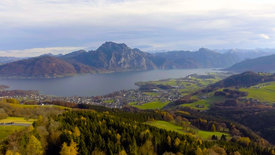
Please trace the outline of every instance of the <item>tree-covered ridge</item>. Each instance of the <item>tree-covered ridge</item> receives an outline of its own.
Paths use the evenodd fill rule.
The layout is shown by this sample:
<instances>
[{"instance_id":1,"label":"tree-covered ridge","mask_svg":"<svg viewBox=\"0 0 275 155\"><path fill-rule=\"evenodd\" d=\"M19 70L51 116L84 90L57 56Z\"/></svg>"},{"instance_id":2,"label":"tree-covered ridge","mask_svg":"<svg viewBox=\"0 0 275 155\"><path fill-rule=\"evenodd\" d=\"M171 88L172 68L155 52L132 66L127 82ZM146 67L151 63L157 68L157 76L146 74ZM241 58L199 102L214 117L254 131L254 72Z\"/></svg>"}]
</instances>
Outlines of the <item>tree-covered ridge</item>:
<instances>
[{"instance_id":1,"label":"tree-covered ridge","mask_svg":"<svg viewBox=\"0 0 275 155\"><path fill-rule=\"evenodd\" d=\"M220 151L230 153L239 152L242 154L269 154L271 150L261 148L248 140L244 138L236 142L222 140L218 141L203 141L192 136L179 134L175 132L172 132L146 125L147 124L130 119L123 118L108 114L109 113L85 112L68 112L70 113L65 113L57 118L61 123L62 134L61 135L61 142L71 143L73 141L77 143L79 154L89 154L98 151L108 154L118 154L124 152L131 154L145 154L149 153L154 154L161 154L169 152L187 154L199 154L199 152L207 154L212 151L216 152ZM138 113L135 117L139 117Z\"/></svg>"},{"instance_id":2,"label":"tree-covered ridge","mask_svg":"<svg viewBox=\"0 0 275 155\"><path fill-rule=\"evenodd\" d=\"M19 153L24 155L31 154L97 154L151 154L211 154L215 153L220 154L272 154L272 148L268 145L261 145L252 138L244 137L234 138L218 137L212 136L212 140L203 140L189 133L183 134L151 126L144 122L158 120L174 122L185 126L183 119L189 119L192 124L196 125L200 128L208 130L208 126L211 130L220 131L220 123L215 121L199 119L200 116L191 116L188 112L180 111L176 113L172 113L164 111L142 111L128 107L122 110L116 109L110 109L98 106L78 105L77 107L81 109L64 112L61 108L56 114L52 113L48 115L40 116L34 116L38 118L31 126L10 136L9 138L2 142L1 149L2 153L12 154ZM73 107L77 105L72 104L67 106ZM240 129L237 126L232 130ZM9 113L9 115L14 115L14 113ZM27 105L22 111L26 110Z\"/></svg>"},{"instance_id":3,"label":"tree-covered ridge","mask_svg":"<svg viewBox=\"0 0 275 155\"><path fill-rule=\"evenodd\" d=\"M273 85L267 85L267 81L273 77L271 74L255 73L245 73L245 74L229 77L218 85L222 87L210 87L201 89L185 96L181 99L173 103L161 110L143 110L127 105L119 109L113 109L95 105L71 103L64 101L49 101L43 105L31 103L20 104L16 99L2 99L0 106L0 117L8 119L12 117L33 118L37 120L29 127L13 134L1 141L0 138L0 151L4 154L102 154L274 154L274 147L266 141L273 143L274 120L272 120L274 113L274 109L271 105L248 99L247 94L254 95L239 89L246 86L240 86L241 81L246 80L247 82L246 90L254 89L260 91L268 86L268 92ZM250 87L249 81L255 82L253 79L259 79L257 82L264 83ZM208 109L202 110L201 101L206 101L202 104L209 105ZM227 81L233 81L236 85L226 87Z\"/></svg>"}]
</instances>

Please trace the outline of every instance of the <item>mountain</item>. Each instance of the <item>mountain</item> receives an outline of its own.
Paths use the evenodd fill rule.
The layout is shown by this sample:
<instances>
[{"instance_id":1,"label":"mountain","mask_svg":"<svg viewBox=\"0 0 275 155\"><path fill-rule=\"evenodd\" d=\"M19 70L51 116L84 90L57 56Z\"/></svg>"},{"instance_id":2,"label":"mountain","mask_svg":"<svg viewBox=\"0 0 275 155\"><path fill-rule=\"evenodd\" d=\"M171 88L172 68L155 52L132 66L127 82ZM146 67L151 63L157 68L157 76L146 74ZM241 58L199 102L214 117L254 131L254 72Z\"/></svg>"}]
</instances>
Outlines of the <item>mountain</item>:
<instances>
[{"instance_id":1,"label":"mountain","mask_svg":"<svg viewBox=\"0 0 275 155\"><path fill-rule=\"evenodd\" d=\"M55 77L64 76L81 73L95 73L131 71L138 71L158 69L180 69L203 68L222 68L230 66L239 61L238 57L234 54L228 53L220 53L204 48L202 48L195 52L187 51L177 51L158 53L150 53L144 52L136 48L132 49L123 43L106 42L95 50L88 51L82 50L77 51L64 55L53 56L49 54L34 58L27 59L14 62L3 65L0 68L0 75L4 76L35 77Z\"/></svg>"},{"instance_id":2,"label":"mountain","mask_svg":"<svg viewBox=\"0 0 275 155\"><path fill-rule=\"evenodd\" d=\"M233 75L216 83L209 86L209 88L220 88L237 87L247 87L259 84L260 83L266 82L275 81L275 74L269 74L257 73L249 71L239 74Z\"/></svg>"},{"instance_id":3,"label":"mountain","mask_svg":"<svg viewBox=\"0 0 275 155\"><path fill-rule=\"evenodd\" d=\"M94 71L88 66L81 64L72 64L58 58L50 56L41 56L39 57L31 58L14 62L8 63L1 66L0 67L0 75L6 77L25 77L42 78L59 77L77 74L78 73L86 73Z\"/></svg>"},{"instance_id":4,"label":"mountain","mask_svg":"<svg viewBox=\"0 0 275 155\"><path fill-rule=\"evenodd\" d=\"M222 68L230 66L235 63L240 61L234 54L226 53L222 54L205 48L202 48L195 52L187 51L176 51L156 53L147 53L135 48L133 49L129 48L126 44L119 44L112 42L106 42L97 49L98 50L88 52L83 50L78 51L70 53L59 58L69 62L76 62L84 64L95 68L102 69L110 71L119 71L140 70L163 69L179 69L202 68Z\"/></svg>"},{"instance_id":5,"label":"mountain","mask_svg":"<svg viewBox=\"0 0 275 155\"><path fill-rule=\"evenodd\" d=\"M133 49L129 48L126 44L119 44L111 42L105 42L104 44L100 46L97 50L93 51L85 52L87 51L79 51L68 54L61 57L60 58L66 61L71 62L76 62L84 64L95 68L102 69L110 71L120 71L141 70L145 70L156 69L157 67L152 61L151 59L152 55L148 53L143 52L138 49Z\"/></svg>"},{"instance_id":6,"label":"mountain","mask_svg":"<svg viewBox=\"0 0 275 155\"><path fill-rule=\"evenodd\" d=\"M23 59L25 58L11 57L0 57L0 64L3 64L16 61Z\"/></svg>"},{"instance_id":7,"label":"mountain","mask_svg":"<svg viewBox=\"0 0 275 155\"><path fill-rule=\"evenodd\" d=\"M264 72L274 72L275 70L275 54L273 55L265 56L253 59L246 60L239 63L235 64L232 66L226 69L226 70L240 72L247 71Z\"/></svg>"},{"instance_id":8,"label":"mountain","mask_svg":"<svg viewBox=\"0 0 275 155\"><path fill-rule=\"evenodd\" d=\"M234 55L239 58L240 62L241 61L248 59L253 59L264 56L275 54L275 49L216 49L218 50L214 50L220 53L229 53L233 55Z\"/></svg>"},{"instance_id":9,"label":"mountain","mask_svg":"<svg viewBox=\"0 0 275 155\"><path fill-rule=\"evenodd\" d=\"M230 66L235 63L239 61L238 57L237 56L233 54L227 53L222 54L205 48L200 48L199 50L194 52L188 51L175 51L160 53L155 53L154 56L155 56L154 61L159 67L160 68L164 69L181 68L222 68Z\"/></svg>"}]
</instances>

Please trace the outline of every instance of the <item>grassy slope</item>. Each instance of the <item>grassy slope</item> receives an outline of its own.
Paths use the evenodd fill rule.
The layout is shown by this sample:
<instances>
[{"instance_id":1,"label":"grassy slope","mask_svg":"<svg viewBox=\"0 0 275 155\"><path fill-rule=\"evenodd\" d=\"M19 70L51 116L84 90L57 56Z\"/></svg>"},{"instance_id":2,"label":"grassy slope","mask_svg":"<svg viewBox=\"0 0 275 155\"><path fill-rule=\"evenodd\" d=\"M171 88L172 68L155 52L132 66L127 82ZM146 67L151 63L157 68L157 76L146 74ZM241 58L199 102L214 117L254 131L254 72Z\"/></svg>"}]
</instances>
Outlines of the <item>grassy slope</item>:
<instances>
[{"instance_id":1,"label":"grassy slope","mask_svg":"<svg viewBox=\"0 0 275 155\"><path fill-rule=\"evenodd\" d=\"M151 122L147 122L146 124L160 128L171 131L177 132L181 134L185 134L188 132L185 132L181 126L178 126L172 123L164 121L149 121ZM223 134L227 136L228 137L230 137L230 135L226 133L219 132L215 132L199 130L195 129L196 133L194 134L201 138L206 140L211 138L213 134L214 135L215 135L220 138Z\"/></svg>"},{"instance_id":2,"label":"grassy slope","mask_svg":"<svg viewBox=\"0 0 275 155\"><path fill-rule=\"evenodd\" d=\"M6 138L11 134L17 131L21 130L27 126L6 125L0 125L0 141ZM22 117L7 117L6 119L2 119L1 118L0 123L8 123L12 122L20 124L30 125L36 120L34 119L29 119L27 120Z\"/></svg>"},{"instance_id":3,"label":"grassy slope","mask_svg":"<svg viewBox=\"0 0 275 155\"><path fill-rule=\"evenodd\" d=\"M198 101L192 103L184 104L180 105L183 107L188 107L192 109L201 110L208 110L210 107L212 103L217 102L224 100L224 98L222 97L217 97L214 96L210 97L206 99L202 99Z\"/></svg>"},{"instance_id":4,"label":"grassy slope","mask_svg":"<svg viewBox=\"0 0 275 155\"><path fill-rule=\"evenodd\" d=\"M161 109L170 102L164 102L156 101L152 101L154 102L150 102L140 105L136 105L136 103L134 102L128 104L131 105L137 108L145 110L148 109Z\"/></svg>"},{"instance_id":5,"label":"grassy slope","mask_svg":"<svg viewBox=\"0 0 275 155\"><path fill-rule=\"evenodd\" d=\"M247 99L248 98L253 98L259 100L260 102L275 103L275 82L267 82L269 83L264 83L256 85L257 86L252 86L248 88L241 88L240 90L248 93Z\"/></svg>"},{"instance_id":6,"label":"grassy slope","mask_svg":"<svg viewBox=\"0 0 275 155\"><path fill-rule=\"evenodd\" d=\"M15 132L23 129L24 128L26 127L22 126L0 126L0 141L3 139L7 138L9 135Z\"/></svg>"},{"instance_id":7,"label":"grassy slope","mask_svg":"<svg viewBox=\"0 0 275 155\"><path fill-rule=\"evenodd\" d=\"M7 117L6 119L2 119L1 118L0 123L7 123L12 122L20 124L31 124L36 120L32 119L29 119L27 120L22 117Z\"/></svg>"},{"instance_id":8,"label":"grassy slope","mask_svg":"<svg viewBox=\"0 0 275 155\"><path fill-rule=\"evenodd\" d=\"M31 105L17 104L8 104L11 106L15 108L38 108L49 107L53 108L66 109L72 109L70 108L56 105L42 105L44 106L40 105Z\"/></svg>"}]
</instances>

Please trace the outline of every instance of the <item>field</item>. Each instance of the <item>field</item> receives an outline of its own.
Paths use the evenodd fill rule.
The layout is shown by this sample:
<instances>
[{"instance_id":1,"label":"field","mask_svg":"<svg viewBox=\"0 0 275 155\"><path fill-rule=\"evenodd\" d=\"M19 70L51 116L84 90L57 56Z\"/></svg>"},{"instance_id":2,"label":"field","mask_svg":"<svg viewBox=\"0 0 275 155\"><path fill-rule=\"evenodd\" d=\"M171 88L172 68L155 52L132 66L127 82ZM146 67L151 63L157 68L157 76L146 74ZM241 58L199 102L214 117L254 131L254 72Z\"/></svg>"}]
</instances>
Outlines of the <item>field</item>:
<instances>
[{"instance_id":1,"label":"field","mask_svg":"<svg viewBox=\"0 0 275 155\"><path fill-rule=\"evenodd\" d=\"M230 135L226 133L218 132L214 132L208 131L198 130L196 134L203 139L212 139L210 138L214 135L218 137L219 139L222 135L226 135L226 137L230 137Z\"/></svg>"},{"instance_id":2,"label":"field","mask_svg":"<svg viewBox=\"0 0 275 155\"><path fill-rule=\"evenodd\" d=\"M175 125L169 122L163 121L150 121L152 122L148 122L145 124L149 124L149 125L157 127L163 129L170 131L172 131L177 132L181 134L185 134L187 132L184 132L182 127Z\"/></svg>"},{"instance_id":3,"label":"field","mask_svg":"<svg viewBox=\"0 0 275 155\"><path fill-rule=\"evenodd\" d=\"M154 101L153 102L149 102L141 105L136 105L136 102L128 103L131 105L137 108L145 110L148 109L161 109L166 105L170 102L168 102Z\"/></svg>"},{"instance_id":4,"label":"field","mask_svg":"<svg viewBox=\"0 0 275 155\"><path fill-rule=\"evenodd\" d=\"M13 125L0 125L0 142L3 139L7 138L8 136L14 132L21 130L27 126L31 125L35 120L36 119L29 119L27 120L22 117L7 117L6 119L2 119L1 118L0 123L8 123L12 122L16 124ZM21 124L19 125L15 125L17 124Z\"/></svg>"},{"instance_id":5,"label":"field","mask_svg":"<svg viewBox=\"0 0 275 155\"><path fill-rule=\"evenodd\" d=\"M48 107L62 109L70 109L70 108L62 106L56 105L32 105L18 104L8 104L11 106L15 108L39 108Z\"/></svg>"},{"instance_id":6,"label":"field","mask_svg":"<svg viewBox=\"0 0 275 155\"><path fill-rule=\"evenodd\" d=\"M114 103L114 100L112 99L108 100L105 100L104 103Z\"/></svg>"},{"instance_id":7,"label":"field","mask_svg":"<svg viewBox=\"0 0 275 155\"><path fill-rule=\"evenodd\" d=\"M6 119L2 119L1 118L0 123L7 123L11 122L19 124L24 124L28 125L32 124L35 120L33 119L29 119L27 120L22 117L7 117Z\"/></svg>"},{"instance_id":8,"label":"field","mask_svg":"<svg viewBox=\"0 0 275 155\"><path fill-rule=\"evenodd\" d=\"M211 96L213 97L210 97L206 99L202 99L198 101L192 103L184 104L180 105L183 107L188 107L192 109L200 110L204 111L202 110L208 110L210 108L211 104L215 103L213 102L218 102L224 100L224 98L222 97L217 97Z\"/></svg>"},{"instance_id":9,"label":"field","mask_svg":"<svg viewBox=\"0 0 275 155\"><path fill-rule=\"evenodd\" d=\"M7 138L8 136L14 132L21 130L26 127L22 126L0 126L0 141L3 139Z\"/></svg>"},{"instance_id":10,"label":"field","mask_svg":"<svg viewBox=\"0 0 275 155\"><path fill-rule=\"evenodd\" d=\"M186 134L189 132L184 131L183 127L175 125L175 124L169 122L163 121L151 121L146 123L146 124L153 126L170 131L178 132L178 133L182 134ZM223 134L227 136L228 137L230 137L230 135L226 133L218 132L205 131L196 129L193 129L193 133L191 134L194 134L199 137L206 140L211 138L214 135L220 138Z\"/></svg>"},{"instance_id":11,"label":"field","mask_svg":"<svg viewBox=\"0 0 275 155\"><path fill-rule=\"evenodd\" d=\"M267 82L269 83L264 83L254 86L252 86L248 88L241 88L240 90L248 93L248 94L247 98L251 98L259 100L260 102L264 102L272 104L273 103L275 103L275 82Z\"/></svg>"}]
</instances>

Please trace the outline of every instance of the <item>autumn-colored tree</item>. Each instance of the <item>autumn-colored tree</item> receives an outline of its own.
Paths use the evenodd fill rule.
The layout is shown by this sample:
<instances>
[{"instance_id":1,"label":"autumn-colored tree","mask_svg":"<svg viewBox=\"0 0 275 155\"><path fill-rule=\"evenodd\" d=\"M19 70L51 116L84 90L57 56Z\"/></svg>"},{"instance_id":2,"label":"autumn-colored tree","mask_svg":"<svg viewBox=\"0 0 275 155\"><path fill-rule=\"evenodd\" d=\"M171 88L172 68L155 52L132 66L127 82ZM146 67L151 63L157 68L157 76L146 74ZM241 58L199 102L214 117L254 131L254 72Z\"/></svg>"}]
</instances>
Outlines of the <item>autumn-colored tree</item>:
<instances>
[{"instance_id":1,"label":"autumn-colored tree","mask_svg":"<svg viewBox=\"0 0 275 155\"><path fill-rule=\"evenodd\" d=\"M216 132L216 128L215 124L212 124L211 129L213 132Z\"/></svg>"},{"instance_id":2,"label":"autumn-colored tree","mask_svg":"<svg viewBox=\"0 0 275 155\"><path fill-rule=\"evenodd\" d=\"M19 101L13 98L7 99L7 102L10 103L15 104L19 104Z\"/></svg>"},{"instance_id":3,"label":"autumn-colored tree","mask_svg":"<svg viewBox=\"0 0 275 155\"><path fill-rule=\"evenodd\" d=\"M121 136L118 132L116 135L117 144L120 144Z\"/></svg>"},{"instance_id":4,"label":"autumn-colored tree","mask_svg":"<svg viewBox=\"0 0 275 155\"><path fill-rule=\"evenodd\" d=\"M216 154L223 155L227 155L226 151L222 148L218 146L214 145L210 150L209 148L209 154Z\"/></svg>"},{"instance_id":5,"label":"autumn-colored tree","mask_svg":"<svg viewBox=\"0 0 275 155\"><path fill-rule=\"evenodd\" d=\"M90 154L93 155L106 155L106 153L97 149L96 149Z\"/></svg>"},{"instance_id":6,"label":"autumn-colored tree","mask_svg":"<svg viewBox=\"0 0 275 155\"><path fill-rule=\"evenodd\" d=\"M76 126L74 129L74 136L79 137L81 133L78 127Z\"/></svg>"},{"instance_id":7,"label":"autumn-colored tree","mask_svg":"<svg viewBox=\"0 0 275 155\"><path fill-rule=\"evenodd\" d=\"M199 146L195 152L196 155L203 155L203 152Z\"/></svg>"},{"instance_id":8,"label":"autumn-colored tree","mask_svg":"<svg viewBox=\"0 0 275 155\"><path fill-rule=\"evenodd\" d=\"M177 137L174 141L174 146L177 147L179 146L180 142L181 142L179 138Z\"/></svg>"},{"instance_id":9,"label":"autumn-colored tree","mask_svg":"<svg viewBox=\"0 0 275 155\"><path fill-rule=\"evenodd\" d=\"M26 153L29 155L42 155L43 153L43 149L41 143L35 136L31 135L28 143L26 147Z\"/></svg>"},{"instance_id":10,"label":"autumn-colored tree","mask_svg":"<svg viewBox=\"0 0 275 155\"><path fill-rule=\"evenodd\" d=\"M9 150L7 150L5 154L6 155L20 155L20 153L19 152L15 152L15 154L13 151Z\"/></svg>"},{"instance_id":11,"label":"autumn-colored tree","mask_svg":"<svg viewBox=\"0 0 275 155\"><path fill-rule=\"evenodd\" d=\"M167 142L170 147L171 145L171 137L169 135L167 138Z\"/></svg>"},{"instance_id":12,"label":"autumn-colored tree","mask_svg":"<svg viewBox=\"0 0 275 155\"><path fill-rule=\"evenodd\" d=\"M154 148L153 144L151 140L147 140L139 149L139 154L142 155L154 155L155 154L154 149Z\"/></svg>"},{"instance_id":13,"label":"autumn-colored tree","mask_svg":"<svg viewBox=\"0 0 275 155\"><path fill-rule=\"evenodd\" d=\"M60 153L60 155L77 155L78 152L76 151L78 150L77 145L72 139L69 146L68 146L66 142L63 143Z\"/></svg>"},{"instance_id":14,"label":"autumn-colored tree","mask_svg":"<svg viewBox=\"0 0 275 155\"><path fill-rule=\"evenodd\" d=\"M32 132L34 129L33 125L31 125L27 128L29 132Z\"/></svg>"},{"instance_id":15,"label":"autumn-colored tree","mask_svg":"<svg viewBox=\"0 0 275 155\"><path fill-rule=\"evenodd\" d=\"M247 146L249 145L251 141L249 137L242 137L238 139L239 142L244 145Z\"/></svg>"},{"instance_id":16,"label":"autumn-colored tree","mask_svg":"<svg viewBox=\"0 0 275 155\"><path fill-rule=\"evenodd\" d=\"M3 108L0 108L0 119L4 119L8 117L8 115Z\"/></svg>"},{"instance_id":17,"label":"autumn-colored tree","mask_svg":"<svg viewBox=\"0 0 275 155\"><path fill-rule=\"evenodd\" d=\"M123 150L119 152L119 155L127 155L126 151L124 150Z\"/></svg>"},{"instance_id":18,"label":"autumn-colored tree","mask_svg":"<svg viewBox=\"0 0 275 155\"><path fill-rule=\"evenodd\" d=\"M11 150L7 150L5 154L6 155L13 155L13 152Z\"/></svg>"}]
</instances>

